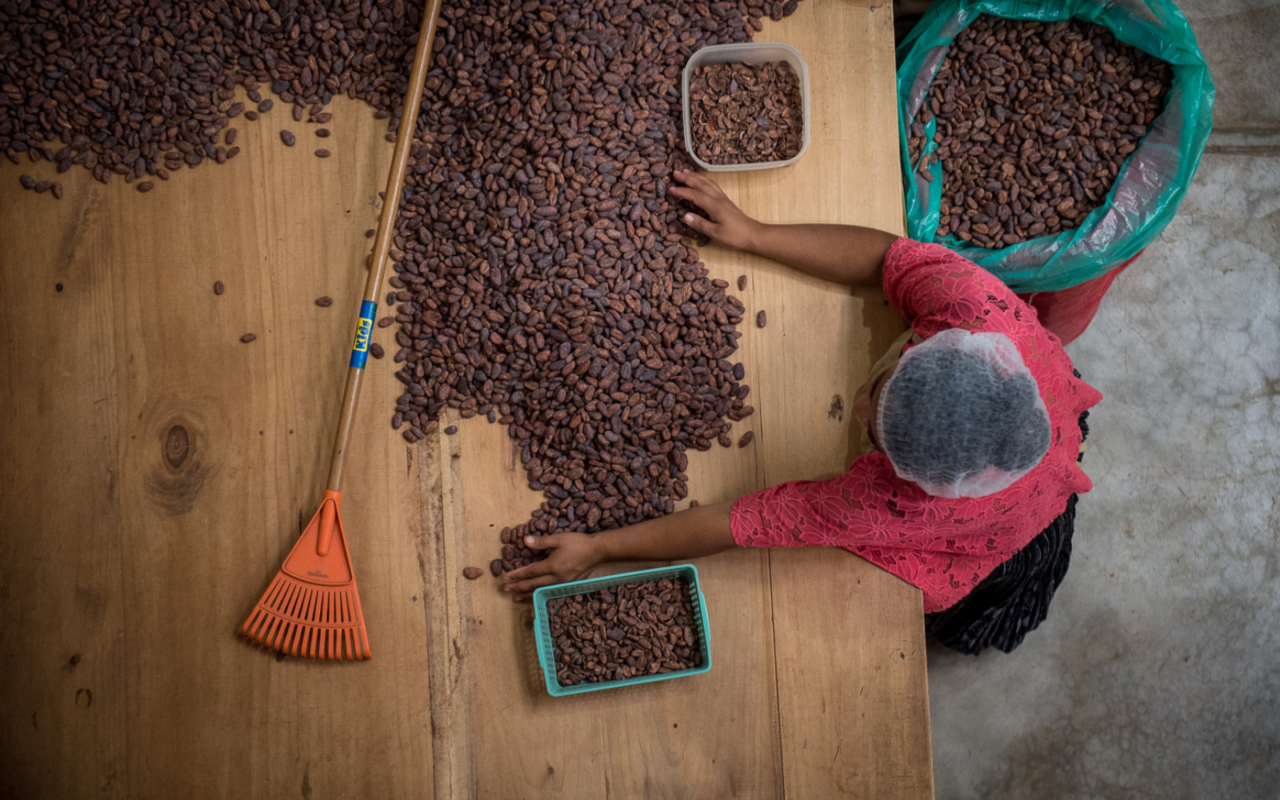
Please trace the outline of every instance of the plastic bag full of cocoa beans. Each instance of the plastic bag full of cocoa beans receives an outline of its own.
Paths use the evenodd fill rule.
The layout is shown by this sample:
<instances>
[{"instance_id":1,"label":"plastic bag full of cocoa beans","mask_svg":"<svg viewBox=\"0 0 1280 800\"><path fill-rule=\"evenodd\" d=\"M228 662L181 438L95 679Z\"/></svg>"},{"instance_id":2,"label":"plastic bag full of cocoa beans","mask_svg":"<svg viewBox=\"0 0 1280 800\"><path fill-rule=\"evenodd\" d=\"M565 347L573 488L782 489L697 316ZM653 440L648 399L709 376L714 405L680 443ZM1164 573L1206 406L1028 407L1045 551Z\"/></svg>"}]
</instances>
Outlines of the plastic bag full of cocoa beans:
<instances>
[{"instance_id":1,"label":"plastic bag full of cocoa beans","mask_svg":"<svg viewBox=\"0 0 1280 800\"><path fill-rule=\"evenodd\" d=\"M1142 251L1172 219L1196 171L1211 128L1214 87L1205 59L1185 18L1171 0L1048 0L1034 4L1018 0L937 0L897 50L898 103L908 232L916 240L942 243L996 275L1019 293L1059 291L1103 275Z\"/></svg>"}]
</instances>

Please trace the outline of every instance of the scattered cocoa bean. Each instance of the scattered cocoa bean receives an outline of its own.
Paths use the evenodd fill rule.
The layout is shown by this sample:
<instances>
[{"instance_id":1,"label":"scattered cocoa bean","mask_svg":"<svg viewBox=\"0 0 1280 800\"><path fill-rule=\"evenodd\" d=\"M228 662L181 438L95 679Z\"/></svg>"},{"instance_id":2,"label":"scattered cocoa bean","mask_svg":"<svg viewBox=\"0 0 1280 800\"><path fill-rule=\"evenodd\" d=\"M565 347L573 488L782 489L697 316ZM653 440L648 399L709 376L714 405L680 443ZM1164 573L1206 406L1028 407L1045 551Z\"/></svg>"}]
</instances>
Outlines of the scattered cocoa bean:
<instances>
[{"instance_id":1,"label":"scattered cocoa bean","mask_svg":"<svg viewBox=\"0 0 1280 800\"><path fill-rule=\"evenodd\" d=\"M693 166L683 146L678 77L690 53L706 44L749 41L762 16L784 16L786 4L704 4L675 0L672 5L590 9L566 0L532 9L510 0L488 5L459 0L443 7L411 154L413 162L390 237L396 278L397 377L408 390L395 403L406 442L434 433L445 407L507 425L531 484L546 493L545 506L517 527L524 533L607 530L669 513L687 494L687 450L709 448L730 423L749 415L730 363L745 312L740 301L712 282L679 221L684 207L667 192L673 171ZM104 184L117 174L132 181L232 158L239 150L225 139L239 91L270 90L304 119L320 120L337 93L370 102L393 143L422 6L376 0L376 23L360 0L295 0L266 9L236 0L220 5L162 2L146 20L48 2L7 4L0 48L0 153L82 165ZM240 119L259 120L257 108L241 105ZM61 136L68 153L43 152ZM513 566L543 555L520 551Z\"/></svg>"},{"instance_id":2,"label":"scattered cocoa bean","mask_svg":"<svg viewBox=\"0 0 1280 800\"><path fill-rule=\"evenodd\" d=\"M332 306L334 300L329 296L321 296L314 301L317 306L325 308Z\"/></svg>"},{"instance_id":3,"label":"scattered cocoa bean","mask_svg":"<svg viewBox=\"0 0 1280 800\"><path fill-rule=\"evenodd\" d=\"M471 566L463 568L463 575L468 580L475 580L481 577L483 573L483 569Z\"/></svg>"},{"instance_id":4,"label":"scattered cocoa bean","mask_svg":"<svg viewBox=\"0 0 1280 800\"><path fill-rule=\"evenodd\" d=\"M253 341L257 338L256 334L252 333L247 333L241 336L239 340L243 343L249 343Z\"/></svg>"},{"instance_id":5,"label":"scattered cocoa bean","mask_svg":"<svg viewBox=\"0 0 1280 800\"><path fill-rule=\"evenodd\" d=\"M295 145L296 141L296 136L291 131L285 130L280 130L280 138L285 145L291 147Z\"/></svg>"},{"instance_id":6,"label":"scattered cocoa bean","mask_svg":"<svg viewBox=\"0 0 1280 800\"><path fill-rule=\"evenodd\" d=\"M221 280L217 280L213 285L213 291L216 296L220 296L224 293L225 289L225 285Z\"/></svg>"}]
</instances>

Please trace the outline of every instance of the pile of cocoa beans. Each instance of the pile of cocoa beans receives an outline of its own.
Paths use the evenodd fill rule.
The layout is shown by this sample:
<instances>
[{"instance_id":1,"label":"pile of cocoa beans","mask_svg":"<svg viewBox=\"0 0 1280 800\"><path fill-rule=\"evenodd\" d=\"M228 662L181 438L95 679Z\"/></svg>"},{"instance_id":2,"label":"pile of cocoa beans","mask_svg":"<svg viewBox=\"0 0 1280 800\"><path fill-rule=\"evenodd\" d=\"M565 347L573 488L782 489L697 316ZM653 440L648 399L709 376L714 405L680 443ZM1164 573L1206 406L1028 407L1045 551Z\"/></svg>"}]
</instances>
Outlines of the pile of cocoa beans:
<instances>
[{"instance_id":1,"label":"pile of cocoa beans","mask_svg":"<svg viewBox=\"0 0 1280 800\"><path fill-rule=\"evenodd\" d=\"M1012 20L982 15L956 37L930 87L926 104L911 125L908 140L910 159L920 177L932 181L931 164L941 163L943 179L938 237L951 236L984 248L999 248L1077 228L1088 214L1103 202L1123 165L1158 114L1172 81L1168 64L1117 41L1107 29L1078 20L1048 23ZM925 127L936 119L936 131L930 140Z\"/></svg>"},{"instance_id":2,"label":"pile of cocoa beans","mask_svg":"<svg viewBox=\"0 0 1280 800\"><path fill-rule=\"evenodd\" d=\"M701 666L702 661L693 606L686 579L677 578L614 586L592 593L548 600L547 607L558 681L563 686L625 679L640 676L669 673Z\"/></svg>"}]
</instances>

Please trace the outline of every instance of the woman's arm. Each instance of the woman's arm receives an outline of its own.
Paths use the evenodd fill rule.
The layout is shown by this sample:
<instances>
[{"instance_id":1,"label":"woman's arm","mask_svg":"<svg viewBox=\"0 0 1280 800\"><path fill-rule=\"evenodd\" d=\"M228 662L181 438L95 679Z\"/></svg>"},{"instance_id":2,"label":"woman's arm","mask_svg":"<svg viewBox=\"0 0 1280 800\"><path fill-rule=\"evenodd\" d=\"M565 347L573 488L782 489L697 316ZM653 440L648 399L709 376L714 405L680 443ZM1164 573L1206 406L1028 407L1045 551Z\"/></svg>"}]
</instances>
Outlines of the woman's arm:
<instances>
[{"instance_id":1,"label":"woman's arm","mask_svg":"<svg viewBox=\"0 0 1280 800\"><path fill-rule=\"evenodd\" d=\"M716 183L700 173L677 171L674 178L685 186L671 186L669 192L698 206L706 214L705 218L689 212L683 219L689 227L726 246L744 250L779 262L826 280L844 284L879 284L881 270L886 252L899 237L882 231L858 226L825 224L773 225L758 222L745 215L723 192Z\"/></svg>"},{"instance_id":2,"label":"woman's arm","mask_svg":"<svg viewBox=\"0 0 1280 800\"><path fill-rule=\"evenodd\" d=\"M505 590L515 594L518 600L527 599L538 587L579 579L586 576L595 565L606 562L640 560L679 560L714 554L736 546L730 527L730 515L733 501L695 508L622 528L590 535L579 533L560 533L542 537L525 536L525 546L534 549L549 549L548 558L504 574Z\"/></svg>"}]
</instances>

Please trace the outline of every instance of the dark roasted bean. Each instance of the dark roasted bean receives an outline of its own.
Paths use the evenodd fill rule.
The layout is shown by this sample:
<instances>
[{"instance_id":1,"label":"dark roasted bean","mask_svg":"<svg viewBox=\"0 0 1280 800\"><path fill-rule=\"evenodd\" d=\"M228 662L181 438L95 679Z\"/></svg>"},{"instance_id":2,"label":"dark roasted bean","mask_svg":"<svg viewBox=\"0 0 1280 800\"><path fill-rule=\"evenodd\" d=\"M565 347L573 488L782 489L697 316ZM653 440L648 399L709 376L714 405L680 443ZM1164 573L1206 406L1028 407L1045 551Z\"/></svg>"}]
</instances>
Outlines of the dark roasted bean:
<instances>
[{"instance_id":1,"label":"dark roasted bean","mask_svg":"<svg viewBox=\"0 0 1280 800\"><path fill-rule=\"evenodd\" d=\"M314 153L314 155L320 158L326 158L331 155L330 151L326 149L317 149Z\"/></svg>"},{"instance_id":2,"label":"dark roasted bean","mask_svg":"<svg viewBox=\"0 0 1280 800\"><path fill-rule=\"evenodd\" d=\"M330 296L321 296L314 301L317 306L326 308L331 306L334 302Z\"/></svg>"},{"instance_id":3,"label":"dark roasted bean","mask_svg":"<svg viewBox=\"0 0 1280 800\"><path fill-rule=\"evenodd\" d=\"M219 296L223 294L225 290L224 283L220 280L216 280L213 286L213 291L215 295Z\"/></svg>"},{"instance_id":4,"label":"dark roasted bean","mask_svg":"<svg viewBox=\"0 0 1280 800\"><path fill-rule=\"evenodd\" d=\"M280 130L280 138L285 145L291 147L296 143L296 136L291 132L287 130Z\"/></svg>"},{"instance_id":5,"label":"dark roasted bean","mask_svg":"<svg viewBox=\"0 0 1280 800\"><path fill-rule=\"evenodd\" d=\"M248 343L253 342L257 338L256 334L252 333L246 333L239 338L242 343Z\"/></svg>"}]
</instances>

